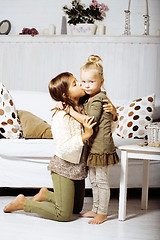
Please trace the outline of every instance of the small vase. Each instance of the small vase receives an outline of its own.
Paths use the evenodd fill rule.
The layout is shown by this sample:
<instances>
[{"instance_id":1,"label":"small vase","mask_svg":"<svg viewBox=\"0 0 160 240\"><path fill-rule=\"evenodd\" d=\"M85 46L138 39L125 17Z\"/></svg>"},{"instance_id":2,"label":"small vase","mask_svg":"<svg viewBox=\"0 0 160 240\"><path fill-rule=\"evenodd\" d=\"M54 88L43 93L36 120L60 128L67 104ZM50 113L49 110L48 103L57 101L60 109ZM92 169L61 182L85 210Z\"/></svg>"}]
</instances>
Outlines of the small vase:
<instances>
[{"instance_id":1,"label":"small vase","mask_svg":"<svg viewBox=\"0 0 160 240\"><path fill-rule=\"evenodd\" d=\"M97 26L96 24L92 24L82 23L82 24L71 25L73 24L70 25L71 30L71 34L74 35L94 35L96 32Z\"/></svg>"}]
</instances>

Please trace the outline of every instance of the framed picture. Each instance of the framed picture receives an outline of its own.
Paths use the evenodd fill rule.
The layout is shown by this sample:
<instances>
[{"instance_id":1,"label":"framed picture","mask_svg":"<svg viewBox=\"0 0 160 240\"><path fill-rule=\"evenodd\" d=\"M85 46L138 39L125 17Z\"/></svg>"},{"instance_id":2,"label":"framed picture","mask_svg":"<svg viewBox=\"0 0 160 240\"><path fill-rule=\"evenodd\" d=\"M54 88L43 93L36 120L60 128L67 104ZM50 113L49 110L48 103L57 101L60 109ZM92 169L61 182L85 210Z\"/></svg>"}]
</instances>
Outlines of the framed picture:
<instances>
[{"instance_id":1,"label":"framed picture","mask_svg":"<svg viewBox=\"0 0 160 240\"><path fill-rule=\"evenodd\" d=\"M9 34L9 33L11 29L11 25L10 21L6 20L4 20L0 22L0 35L5 35Z\"/></svg>"}]
</instances>

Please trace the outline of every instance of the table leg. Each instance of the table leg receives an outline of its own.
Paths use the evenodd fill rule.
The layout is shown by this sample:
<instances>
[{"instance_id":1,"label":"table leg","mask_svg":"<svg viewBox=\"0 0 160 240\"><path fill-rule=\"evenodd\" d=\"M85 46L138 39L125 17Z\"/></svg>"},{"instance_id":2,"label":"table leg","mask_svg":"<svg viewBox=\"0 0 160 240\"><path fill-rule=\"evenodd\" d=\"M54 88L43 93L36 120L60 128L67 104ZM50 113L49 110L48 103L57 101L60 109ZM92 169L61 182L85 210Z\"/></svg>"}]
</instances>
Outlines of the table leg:
<instances>
[{"instance_id":1,"label":"table leg","mask_svg":"<svg viewBox=\"0 0 160 240\"><path fill-rule=\"evenodd\" d=\"M141 209L147 209L148 207L148 194L149 178L149 169L150 161L148 160L143 160L143 174L142 189L141 205Z\"/></svg>"},{"instance_id":2,"label":"table leg","mask_svg":"<svg viewBox=\"0 0 160 240\"><path fill-rule=\"evenodd\" d=\"M127 185L128 169L128 155L126 151L121 151L121 170L120 185L119 202L119 219L120 221L124 221L126 218L126 206L127 190Z\"/></svg>"}]
</instances>

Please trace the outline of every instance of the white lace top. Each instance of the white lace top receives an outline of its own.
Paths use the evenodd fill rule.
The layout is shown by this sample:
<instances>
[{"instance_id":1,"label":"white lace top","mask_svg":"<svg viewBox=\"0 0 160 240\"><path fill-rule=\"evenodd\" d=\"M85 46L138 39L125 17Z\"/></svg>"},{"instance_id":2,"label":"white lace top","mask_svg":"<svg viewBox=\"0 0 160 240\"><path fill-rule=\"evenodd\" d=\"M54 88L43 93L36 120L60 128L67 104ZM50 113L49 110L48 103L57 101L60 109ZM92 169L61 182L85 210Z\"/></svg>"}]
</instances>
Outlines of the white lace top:
<instances>
[{"instance_id":1,"label":"white lace top","mask_svg":"<svg viewBox=\"0 0 160 240\"><path fill-rule=\"evenodd\" d=\"M79 180L84 179L86 176L87 178L86 159L87 157L83 147L84 145L81 137L82 131L82 125L72 117L66 114L66 112L62 110L60 110L55 113L52 118L52 131L54 142L55 151L55 155L50 162L49 166L49 170L66 177L75 180ZM82 151L83 149L83 153L82 155Z\"/></svg>"}]
</instances>

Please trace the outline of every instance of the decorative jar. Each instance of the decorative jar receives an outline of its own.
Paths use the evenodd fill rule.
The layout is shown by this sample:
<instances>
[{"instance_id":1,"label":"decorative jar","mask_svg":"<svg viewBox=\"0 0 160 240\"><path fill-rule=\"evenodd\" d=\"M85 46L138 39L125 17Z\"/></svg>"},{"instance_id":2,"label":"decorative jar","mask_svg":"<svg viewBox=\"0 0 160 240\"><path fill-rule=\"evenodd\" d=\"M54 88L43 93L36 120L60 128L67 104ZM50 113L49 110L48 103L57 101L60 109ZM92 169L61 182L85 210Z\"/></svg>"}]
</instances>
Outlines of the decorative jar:
<instances>
[{"instance_id":1,"label":"decorative jar","mask_svg":"<svg viewBox=\"0 0 160 240\"><path fill-rule=\"evenodd\" d=\"M77 24L75 25L71 24L70 26L71 30L71 34L74 35L92 35L96 34L97 25L95 24L81 23L83 24Z\"/></svg>"}]
</instances>

